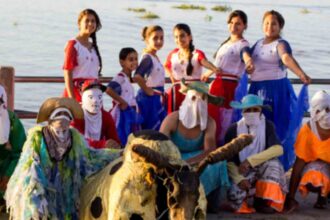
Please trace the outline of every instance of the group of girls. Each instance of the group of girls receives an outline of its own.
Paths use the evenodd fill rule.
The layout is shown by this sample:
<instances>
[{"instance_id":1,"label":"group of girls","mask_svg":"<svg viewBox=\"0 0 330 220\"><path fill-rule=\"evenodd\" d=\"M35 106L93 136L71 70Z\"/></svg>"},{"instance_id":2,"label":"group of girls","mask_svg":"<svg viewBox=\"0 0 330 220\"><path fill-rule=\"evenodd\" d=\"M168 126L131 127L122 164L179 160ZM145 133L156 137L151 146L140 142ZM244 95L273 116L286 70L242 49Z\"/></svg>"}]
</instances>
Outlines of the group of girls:
<instances>
[{"instance_id":1,"label":"group of girls","mask_svg":"<svg viewBox=\"0 0 330 220\"><path fill-rule=\"evenodd\" d=\"M142 34L146 46L138 64L138 53L132 48L122 48L119 58L122 69L108 86L106 91L113 99L114 106L111 113L116 123L118 131L125 130L124 134L128 134L137 129L152 129L159 130L162 121L168 113L178 110L185 95L179 92L180 86L180 81L184 79L187 83L195 81L208 81L211 75L215 73L215 78L210 86L210 94L225 97L224 105L220 107L210 104L208 108L209 114L215 119L217 128L216 132L217 144L223 143L224 134L231 123L233 111L229 105L234 98L236 89L243 74L250 74L251 84L248 92L262 97L264 103L272 107L272 111L265 112L266 117L274 122L278 136L282 142L287 135L290 118L290 110L292 103L296 98L294 91L287 77L287 68L297 75L303 83L309 84L311 79L301 68L293 56L289 43L280 36L285 23L283 16L279 12L272 10L266 12L263 17L263 30L264 36L251 47L243 35L248 23L247 15L242 10L234 10L228 17L228 29L230 36L221 44L216 52L214 63L209 62L203 51L195 48L191 31L188 25L180 23L173 28L174 39L177 47L169 53L164 65L156 54L164 45L164 32L161 26L153 26L143 27ZM101 27L100 20L96 12L90 9L86 9L80 13L78 20L79 33L76 37L68 42L65 51L64 71L65 85L64 96L74 98L80 103L81 97L79 92L81 84L88 79L97 79L101 76L102 60L97 46L96 33ZM127 109L136 113L140 116L139 120L130 120L131 114L121 114ZM168 91L164 91L165 77L166 72L170 78L172 85ZM137 83L140 88L135 97L133 82ZM129 127L123 121L131 121ZM203 68L208 70L203 74Z\"/></svg>"}]
</instances>

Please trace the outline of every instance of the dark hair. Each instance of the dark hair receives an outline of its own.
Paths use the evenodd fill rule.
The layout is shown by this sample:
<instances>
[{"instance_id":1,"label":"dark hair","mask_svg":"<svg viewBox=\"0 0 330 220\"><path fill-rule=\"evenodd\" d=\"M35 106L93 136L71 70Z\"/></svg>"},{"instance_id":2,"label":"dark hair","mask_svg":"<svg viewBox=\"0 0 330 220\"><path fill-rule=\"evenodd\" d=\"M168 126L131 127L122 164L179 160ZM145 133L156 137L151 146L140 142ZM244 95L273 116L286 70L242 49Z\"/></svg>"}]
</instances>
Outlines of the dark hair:
<instances>
[{"instance_id":1,"label":"dark hair","mask_svg":"<svg viewBox=\"0 0 330 220\"><path fill-rule=\"evenodd\" d=\"M142 29L142 33L141 33L143 40L146 40L153 32L157 31L161 31L163 32L163 31L162 27L158 25L153 25L155 26L146 26Z\"/></svg>"},{"instance_id":2,"label":"dark hair","mask_svg":"<svg viewBox=\"0 0 330 220\"><path fill-rule=\"evenodd\" d=\"M263 20L264 21L266 17L270 15L275 16L279 24L281 30L284 27L285 23L284 17L278 12L274 10L269 10L271 11L267 11L264 13Z\"/></svg>"},{"instance_id":3,"label":"dark hair","mask_svg":"<svg viewBox=\"0 0 330 220\"><path fill-rule=\"evenodd\" d=\"M227 20L227 24L229 24L233 18L238 17L241 19L244 25L247 25L248 21L248 19L246 13L241 10L236 10L232 11L229 15ZM223 45L229 41L230 39L230 37L229 37L224 41L222 42L216 51L213 56L215 58L218 51L221 47Z\"/></svg>"},{"instance_id":4,"label":"dark hair","mask_svg":"<svg viewBox=\"0 0 330 220\"><path fill-rule=\"evenodd\" d=\"M137 52L134 48L128 47L124 47L126 48L122 48L119 53L119 59L121 60L125 60L129 54L134 52L137 53Z\"/></svg>"},{"instance_id":5,"label":"dark hair","mask_svg":"<svg viewBox=\"0 0 330 220\"><path fill-rule=\"evenodd\" d=\"M90 36L90 37L92 40L92 45L95 49L96 53L97 54L100 66L99 69L99 75L101 75L102 67L102 58L100 54L99 49L97 44L96 33L98 31L102 28L102 25L99 17L95 11L91 9L86 9L82 11L81 11L78 17L78 25L79 25L82 18L86 15L93 15L95 18L96 24L96 28L95 32L93 32Z\"/></svg>"},{"instance_id":6,"label":"dark hair","mask_svg":"<svg viewBox=\"0 0 330 220\"><path fill-rule=\"evenodd\" d=\"M193 41L192 39L189 43L189 52L188 63L186 71L187 75L190 76L192 75L193 67L191 60L193 56L193 51L195 50L195 46L193 45ZM190 27L186 24L182 23L176 24L173 30L181 30L188 34L190 36L192 35Z\"/></svg>"}]
</instances>

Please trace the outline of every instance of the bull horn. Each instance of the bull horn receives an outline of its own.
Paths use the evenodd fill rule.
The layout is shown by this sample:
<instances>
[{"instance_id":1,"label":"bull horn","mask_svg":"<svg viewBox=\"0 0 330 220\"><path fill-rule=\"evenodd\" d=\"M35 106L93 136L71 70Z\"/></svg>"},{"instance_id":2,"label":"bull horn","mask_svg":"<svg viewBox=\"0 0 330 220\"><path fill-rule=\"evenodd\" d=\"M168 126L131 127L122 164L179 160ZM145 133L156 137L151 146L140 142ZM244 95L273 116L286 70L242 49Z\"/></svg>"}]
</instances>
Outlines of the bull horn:
<instances>
[{"instance_id":1,"label":"bull horn","mask_svg":"<svg viewBox=\"0 0 330 220\"><path fill-rule=\"evenodd\" d=\"M170 166L170 163L167 161L169 160L168 158L149 148L143 145L135 145L132 147L132 151L140 156L140 157L144 158L147 163L150 163L157 167L161 169Z\"/></svg>"},{"instance_id":2,"label":"bull horn","mask_svg":"<svg viewBox=\"0 0 330 220\"><path fill-rule=\"evenodd\" d=\"M228 160L235 156L238 153L247 146L251 144L253 140L253 136L248 134L241 134L230 142L223 146L215 150L208 154L208 156L199 163L197 169L197 173L200 175L206 167L209 164L213 164L219 162L219 161Z\"/></svg>"}]
</instances>

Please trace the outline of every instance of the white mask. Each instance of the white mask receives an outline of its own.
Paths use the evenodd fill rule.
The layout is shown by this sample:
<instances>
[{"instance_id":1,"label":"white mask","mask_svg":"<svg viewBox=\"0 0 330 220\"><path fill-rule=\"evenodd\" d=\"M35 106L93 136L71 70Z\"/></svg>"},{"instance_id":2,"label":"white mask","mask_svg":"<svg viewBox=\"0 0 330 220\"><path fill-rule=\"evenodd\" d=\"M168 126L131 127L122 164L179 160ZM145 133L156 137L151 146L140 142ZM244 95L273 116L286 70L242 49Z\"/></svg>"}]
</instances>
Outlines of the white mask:
<instances>
[{"instance_id":1,"label":"white mask","mask_svg":"<svg viewBox=\"0 0 330 220\"><path fill-rule=\"evenodd\" d=\"M9 138L10 130L10 121L9 116L6 105L7 105L7 96L5 91L3 87L0 84L0 97L1 101L0 106L0 144L4 144L8 142Z\"/></svg>"},{"instance_id":2,"label":"white mask","mask_svg":"<svg viewBox=\"0 0 330 220\"><path fill-rule=\"evenodd\" d=\"M244 113L243 111L243 117L244 121L247 126L257 126L259 125L261 120L260 113L261 112L248 112Z\"/></svg>"},{"instance_id":3,"label":"white mask","mask_svg":"<svg viewBox=\"0 0 330 220\"><path fill-rule=\"evenodd\" d=\"M88 111L89 113L96 114L100 112L102 108L103 104L103 95L101 90L97 88L91 88L93 89L89 89L83 92L82 99L82 108Z\"/></svg>"},{"instance_id":4,"label":"white mask","mask_svg":"<svg viewBox=\"0 0 330 220\"><path fill-rule=\"evenodd\" d=\"M203 101L203 94L200 93L194 90L188 90L188 91L185 98L180 107L179 112L179 119L185 127L189 129L193 128L198 125L200 125L201 130L205 130L207 126L208 111L207 108L207 100L205 97Z\"/></svg>"},{"instance_id":5,"label":"white mask","mask_svg":"<svg viewBox=\"0 0 330 220\"><path fill-rule=\"evenodd\" d=\"M324 109L316 115L317 120L319 124L322 129L330 129L330 112L326 112L326 110Z\"/></svg>"},{"instance_id":6,"label":"white mask","mask_svg":"<svg viewBox=\"0 0 330 220\"><path fill-rule=\"evenodd\" d=\"M61 122L59 126L57 121L55 121L50 124L50 128L56 136L61 143L62 141L62 143L67 141L70 134L69 129L69 122L63 119L59 119L59 120L63 120L62 123Z\"/></svg>"}]
</instances>

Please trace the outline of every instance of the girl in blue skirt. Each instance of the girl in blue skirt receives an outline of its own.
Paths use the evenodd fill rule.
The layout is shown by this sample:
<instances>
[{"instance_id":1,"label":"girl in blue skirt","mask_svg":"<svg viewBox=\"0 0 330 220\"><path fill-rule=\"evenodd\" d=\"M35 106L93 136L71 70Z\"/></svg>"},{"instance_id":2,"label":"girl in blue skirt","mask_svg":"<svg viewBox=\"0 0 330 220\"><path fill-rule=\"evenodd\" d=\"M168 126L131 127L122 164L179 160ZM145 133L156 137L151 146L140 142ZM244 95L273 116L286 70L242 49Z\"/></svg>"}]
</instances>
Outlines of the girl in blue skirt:
<instances>
[{"instance_id":1,"label":"girl in blue skirt","mask_svg":"<svg viewBox=\"0 0 330 220\"><path fill-rule=\"evenodd\" d=\"M252 82L249 91L249 93L255 94L263 98L265 104L272 106L272 111L264 111L266 118L274 122L277 134L282 142L289 136L288 131L290 119L294 111L295 103L297 99L292 86L287 77L287 73L286 69L288 68L300 78L304 84L308 84L311 82L311 78L303 71L293 56L289 43L280 36L281 31L284 27L285 21L282 15L276 11L272 10L266 12L263 17L263 31L265 35L264 38L256 42L252 49L252 57L254 61L255 70L251 76L251 80ZM286 154L293 150L293 146L289 146L291 149L284 149L284 156L285 160L282 161L287 169L294 158L286 158Z\"/></svg>"}]
</instances>

